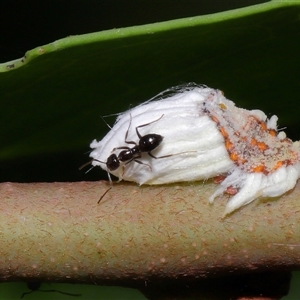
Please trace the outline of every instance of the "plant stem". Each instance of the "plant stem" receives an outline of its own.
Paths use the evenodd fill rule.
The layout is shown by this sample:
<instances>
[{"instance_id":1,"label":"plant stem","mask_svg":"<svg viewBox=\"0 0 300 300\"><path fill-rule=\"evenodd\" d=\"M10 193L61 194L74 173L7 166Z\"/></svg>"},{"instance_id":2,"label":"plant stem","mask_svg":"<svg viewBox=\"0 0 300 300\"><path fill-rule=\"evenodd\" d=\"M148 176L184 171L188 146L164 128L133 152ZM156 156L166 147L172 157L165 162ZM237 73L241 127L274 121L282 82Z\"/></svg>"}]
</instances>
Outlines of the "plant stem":
<instances>
[{"instance_id":1,"label":"plant stem","mask_svg":"<svg viewBox=\"0 0 300 300\"><path fill-rule=\"evenodd\" d=\"M39 281L103 283L112 284L121 282L142 281L181 278L191 279L259 271L296 270L300 265L300 184L291 192L277 199L271 199L250 204L222 220L222 216L228 196L216 199L212 206L207 200L217 186L212 183L198 183L140 187L130 183L116 183L113 187L97 205L98 200L110 186L105 182L75 182L73 183L4 183L0 184L0 199L1 203L0 216L0 274L2 281L11 281L35 279Z\"/></svg>"}]
</instances>

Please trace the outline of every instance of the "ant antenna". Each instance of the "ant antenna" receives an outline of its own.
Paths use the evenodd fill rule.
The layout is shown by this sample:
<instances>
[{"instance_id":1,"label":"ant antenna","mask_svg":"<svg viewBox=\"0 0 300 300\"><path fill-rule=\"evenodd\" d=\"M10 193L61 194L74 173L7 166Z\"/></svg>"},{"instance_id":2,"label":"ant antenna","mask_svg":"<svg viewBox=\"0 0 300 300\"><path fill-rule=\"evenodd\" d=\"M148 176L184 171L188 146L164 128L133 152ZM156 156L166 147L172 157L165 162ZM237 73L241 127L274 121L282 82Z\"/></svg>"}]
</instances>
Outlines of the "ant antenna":
<instances>
[{"instance_id":1,"label":"ant antenna","mask_svg":"<svg viewBox=\"0 0 300 300\"><path fill-rule=\"evenodd\" d=\"M92 163L93 161L97 161L106 165L106 163L97 159L93 159L89 161L88 162L83 164L83 165L79 167L79 170L81 170ZM113 181L112 180L109 172L107 171L109 181L111 186L113 185ZM88 169L85 173L87 173L96 166L92 166L92 167Z\"/></svg>"},{"instance_id":2,"label":"ant antenna","mask_svg":"<svg viewBox=\"0 0 300 300\"><path fill-rule=\"evenodd\" d=\"M79 170L81 170L92 163L94 159L91 160L86 163L85 163L79 167ZM87 173L93 168L95 167L93 166L87 171L85 172Z\"/></svg>"}]
</instances>

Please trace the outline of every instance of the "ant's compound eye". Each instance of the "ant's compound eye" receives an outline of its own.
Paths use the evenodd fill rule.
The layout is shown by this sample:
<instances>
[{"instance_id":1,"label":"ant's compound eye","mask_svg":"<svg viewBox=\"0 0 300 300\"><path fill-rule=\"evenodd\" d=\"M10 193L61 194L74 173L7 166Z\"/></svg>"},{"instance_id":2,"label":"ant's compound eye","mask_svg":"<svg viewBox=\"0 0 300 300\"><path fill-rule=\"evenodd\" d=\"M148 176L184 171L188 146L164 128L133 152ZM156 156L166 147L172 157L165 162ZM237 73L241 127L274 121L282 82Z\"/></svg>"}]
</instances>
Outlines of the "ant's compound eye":
<instances>
[{"instance_id":1,"label":"ant's compound eye","mask_svg":"<svg viewBox=\"0 0 300 300\"><path fill-rule=\"evenodd\" d=\"M142 152L149 152L153 150L158 147L161 143L163 139L164 138L160 135L156 134L147 134L140 139L139 144L140 148Z\"/></svg>"},{"instance_id":2,"label":"ant's compound eye","mask_svg":"<svg viewBox=\"0 0 300 300\"><path fill-rule=\"evenodd\" d=\"M110 171L114 171L118 169L120 165L120 163L116 155L117 154L112 154L107 158L107 162L106 163L107 167Z\"/></svg>"}]
</instances>

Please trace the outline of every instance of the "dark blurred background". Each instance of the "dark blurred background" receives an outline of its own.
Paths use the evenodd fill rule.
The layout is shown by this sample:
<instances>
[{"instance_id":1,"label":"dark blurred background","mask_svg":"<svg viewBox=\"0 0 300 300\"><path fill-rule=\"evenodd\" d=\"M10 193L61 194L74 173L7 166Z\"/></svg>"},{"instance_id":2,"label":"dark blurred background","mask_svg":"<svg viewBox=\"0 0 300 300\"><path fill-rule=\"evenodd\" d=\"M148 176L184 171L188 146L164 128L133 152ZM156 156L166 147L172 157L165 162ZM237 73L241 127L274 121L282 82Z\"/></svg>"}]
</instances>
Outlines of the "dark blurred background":
<instances>
[{"instance_id":1,"label":"dark blurred background","mask_svg":"<svg viewBox=\"0 0 300 300\"><path fill-rule=\"evenodd\" d=\"M211 0L207 1L199 0L91 0L75 0L69 1L65 0L25 0L0 0L0 7L1 14L0 23L0 63L16 59L23 56L26 51L68 36L88 33L110 29L170 20L180 18L209 14L266 2L261 0ZM79 171L78 167L89 159L88 155L89 145L82 149L82 154L74 153L64 153L64 155L46 155L24 159L9 161L1 163L0 182L6 181L25 182L50 181L71 181L107 179L106 173L97 167L87 174L83 171ZM57 168L56 172L49 173L45 162Z\"/></svg>"}]
</instances>

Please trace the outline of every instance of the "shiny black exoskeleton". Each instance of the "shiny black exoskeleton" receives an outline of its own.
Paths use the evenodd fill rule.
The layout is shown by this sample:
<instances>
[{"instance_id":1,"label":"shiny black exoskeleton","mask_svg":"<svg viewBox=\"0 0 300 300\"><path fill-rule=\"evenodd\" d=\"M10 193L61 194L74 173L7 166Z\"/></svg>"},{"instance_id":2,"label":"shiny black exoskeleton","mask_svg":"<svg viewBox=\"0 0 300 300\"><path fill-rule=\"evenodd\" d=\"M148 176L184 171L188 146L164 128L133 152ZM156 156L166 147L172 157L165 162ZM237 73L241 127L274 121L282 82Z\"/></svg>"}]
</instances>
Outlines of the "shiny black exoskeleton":
<instances>
[{"instance_id":1,"label":"shiny black exoskeleton","mask_svg":"<svg viewBox=\"0 0 300 300\"><path fill-rule=\"evenodd\" d=\"M125 143L136 145L131 148L126 146L113 148L112 152L118 149L125 149L117 155L114 153L110 155L107 159L106 166L110 171L114 171L118 169L122 163L129 164L132 160L141 164L146 164L136 158L140 158L143 152L148 154L152 157L156 159L161 157L155 157L151 152L159 146L163 140L163 136L156 134L149 134L142 136L137 129L146 126L157 121L163 117L163 114L159 119L136 127L136 132L139 139L138 145L136 142L127 140L129 131L131 124L131 118L130 123L127 131L125 137ZM162 157L170 156L168 155ZM150 169L152 168L148 165Z\"/></svg>"}]
</instances>

